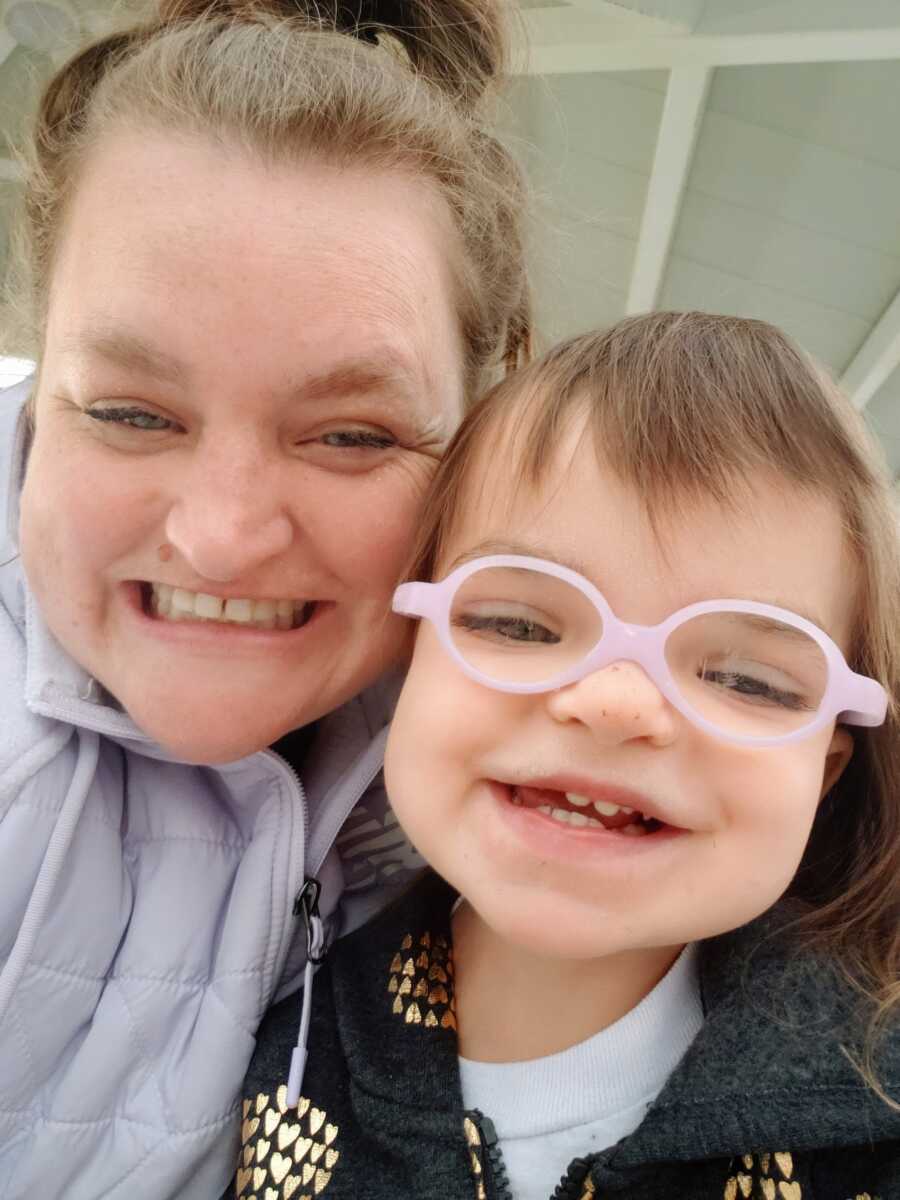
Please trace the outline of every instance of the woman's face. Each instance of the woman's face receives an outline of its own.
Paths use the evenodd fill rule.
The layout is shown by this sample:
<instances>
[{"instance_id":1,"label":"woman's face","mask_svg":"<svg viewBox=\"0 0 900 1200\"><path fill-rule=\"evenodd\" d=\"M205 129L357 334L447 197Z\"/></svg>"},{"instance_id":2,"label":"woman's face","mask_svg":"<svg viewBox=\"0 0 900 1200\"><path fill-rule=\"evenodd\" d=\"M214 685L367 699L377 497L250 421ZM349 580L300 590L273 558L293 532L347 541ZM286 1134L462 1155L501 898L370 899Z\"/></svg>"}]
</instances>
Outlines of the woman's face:
<instances>
[{"instance_id":1,"label":"woman's face","mask_svg":"<svg viewBox=\"0 0 900 1200\"><path fill-rule=\"evenodd\" d=\"M108 140L89 160L71 205L52 281L33 442L22 503L21 544L27 576L53 634L154 739L181 758L206 762L231 761L330 711L373 681L396 656L404 632L398 619L387 617L390 595L411 539L422 493L463 409L462 356L449 262L454 247L449 212L427 184L398 172L338 168L313 158L299 165L266 166L243 152L204 141L146 133Z\"/></svg>"}]
</instances>

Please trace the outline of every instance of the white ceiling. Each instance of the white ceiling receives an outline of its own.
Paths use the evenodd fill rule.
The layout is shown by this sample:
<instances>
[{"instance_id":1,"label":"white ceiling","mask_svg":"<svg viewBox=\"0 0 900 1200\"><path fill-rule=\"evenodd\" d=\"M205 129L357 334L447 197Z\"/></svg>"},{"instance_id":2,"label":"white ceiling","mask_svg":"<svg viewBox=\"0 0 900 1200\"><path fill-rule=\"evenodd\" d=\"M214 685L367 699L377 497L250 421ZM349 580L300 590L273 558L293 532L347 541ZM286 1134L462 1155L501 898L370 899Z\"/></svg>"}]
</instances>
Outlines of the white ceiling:
<instances>
[{"instance_id":1,"label":"white ceiling","mask_svg":"<svg viewBox=\"0 0 900 1200\"><path fill-rule=\"evenodd\" d=\"M900 3L896 0L623 0L619 3L589 0L543 8L534 0L523 14L530 38L505 122L513 141L524 151L542 207L538 228L537 292L542 326L548 340L652 307L720 311L770 320L786 329L842 379L882 440L894 475L900 475L900 243Z\"/></svg>"},{"instance_id":2,"label":"white ceiling","mask_svg":"<svg viewBox=\"0 0 900 1200\"><path fill-rule=\"evenodd\" d=\"M520 0L530 46L521 50L503 125L526 161L541 206L535 234L537 298L544 341L650 307L701 308L758 317L780 324L841 377L884 444L894 475L900 475L900 222L900 0ZM6 33L0 19L0 250L19 188L11 156L36 89L68 48L26 49ZM141 1L60 0L83 30L98 30ZM0 18L11 6L36 0L0 0Z\"/></svg>"}]
</instances>

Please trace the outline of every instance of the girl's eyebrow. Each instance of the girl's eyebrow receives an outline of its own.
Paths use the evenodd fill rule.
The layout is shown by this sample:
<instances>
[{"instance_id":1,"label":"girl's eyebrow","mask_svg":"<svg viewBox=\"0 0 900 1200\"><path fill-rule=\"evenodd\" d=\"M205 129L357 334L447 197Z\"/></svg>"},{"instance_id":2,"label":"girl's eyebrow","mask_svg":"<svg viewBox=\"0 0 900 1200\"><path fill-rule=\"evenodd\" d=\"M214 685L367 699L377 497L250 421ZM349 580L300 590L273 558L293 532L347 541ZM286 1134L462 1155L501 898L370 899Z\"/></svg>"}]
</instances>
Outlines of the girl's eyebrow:
<instances>
[{"instance_id":1,"label":"girl's eyebrow","mask_svg":"<svg viewBox=\"0 0 900 1200\"><path fill-rule=\"evenodd\" d=\"M487 539L459 556L447 568L448 572L465 563L477 558L496 555L515 555L542 559L567 568L590 580L589 569L577 559L561 558L558 553L540 544L519 542L515 540L495 539Z\"/></svg>"},{"instance_id":2,"label":"girl's eyebrow","mask_svg":"<svg viewBox=\"0 0 900 1200\"><path fill-rule=\"evenodd\" d=\"M590 580L591 575L588 569L576 560L561 558L557 553L537 544L527 544L513 540L487 539L457 557L447 567L446 574L467 562L480 557L508 554L539 558L570 569ZM764 596L745 596L723 596L722 599L736 599L749 600L770 605L802 617L834 639L833 634L821 616L783 598ZM775 628L770 619L761 617L757 619L769 629ZM720 597L708 597L715 600Z\"/></svg>"}]
</instances>

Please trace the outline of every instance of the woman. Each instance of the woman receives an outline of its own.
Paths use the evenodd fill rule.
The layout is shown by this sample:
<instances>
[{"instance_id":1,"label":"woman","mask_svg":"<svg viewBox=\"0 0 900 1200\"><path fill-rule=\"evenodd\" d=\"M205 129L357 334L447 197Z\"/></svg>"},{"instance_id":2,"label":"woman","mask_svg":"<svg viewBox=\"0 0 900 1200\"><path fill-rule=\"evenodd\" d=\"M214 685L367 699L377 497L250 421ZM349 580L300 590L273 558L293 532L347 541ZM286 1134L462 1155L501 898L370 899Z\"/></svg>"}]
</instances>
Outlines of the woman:
<instances>
[{"instance_id":1,"label":"woman","mask_svg":"<svg viewBox=\"0 0 900 1200\"><path fill-rule=\"evenodd\" d=\"M309 874L323 881L320 908L331 936L359 924L406 875L377 782L401 627L385 613L411 538L423 489L469 398L496 364L523 351L528 329L517 172L482 124L479 101L500 66L504 40L496 12L474 0L334 16L329 29L286 0L164 2L154 21L90 47L59 72L42 101L26 188L26 298L34 323L37 380L0 404L0 880L0 1192L6 1197L216 1197L231 1177L238 1093L260 1019L273 996L295 988L306 947L295 935L294 899ZM341 849L334 840L361 799Z\"/></svg>"}]
</instances>

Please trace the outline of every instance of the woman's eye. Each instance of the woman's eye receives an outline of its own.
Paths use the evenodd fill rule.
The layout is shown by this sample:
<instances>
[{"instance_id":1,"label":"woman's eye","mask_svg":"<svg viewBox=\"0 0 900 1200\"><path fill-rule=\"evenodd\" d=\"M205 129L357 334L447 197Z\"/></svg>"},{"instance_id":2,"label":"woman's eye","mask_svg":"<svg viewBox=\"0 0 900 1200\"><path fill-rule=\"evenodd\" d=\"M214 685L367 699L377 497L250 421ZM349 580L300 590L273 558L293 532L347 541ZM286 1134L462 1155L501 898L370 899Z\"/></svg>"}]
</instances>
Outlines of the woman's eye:
<instances>
[{"instance_id":1,"label":"woman's eye","mask_svg":"<svg viewBox=\"0 0 900 1200\"><path fill-rule=\"evenodd\" d=\"M137 430L158 431L169 430L172 426L172 422L167 419L143 409L129 406L130 407L110 407L85 409L86 415L96 421L126 426Z\"/></svg>"},{"instance_id":2,"label":"woman's eye","mask_svg":"<svg viewBox=\"0 0 900 1200\"><path fill-rule=\"evenodd\" d=\"M363 429L347 429L334 431L322 435L322 440L325 444L336 448L347 449L387 449L396 444L395 439L386 433Z\"/></svg>"}]
</instances>

